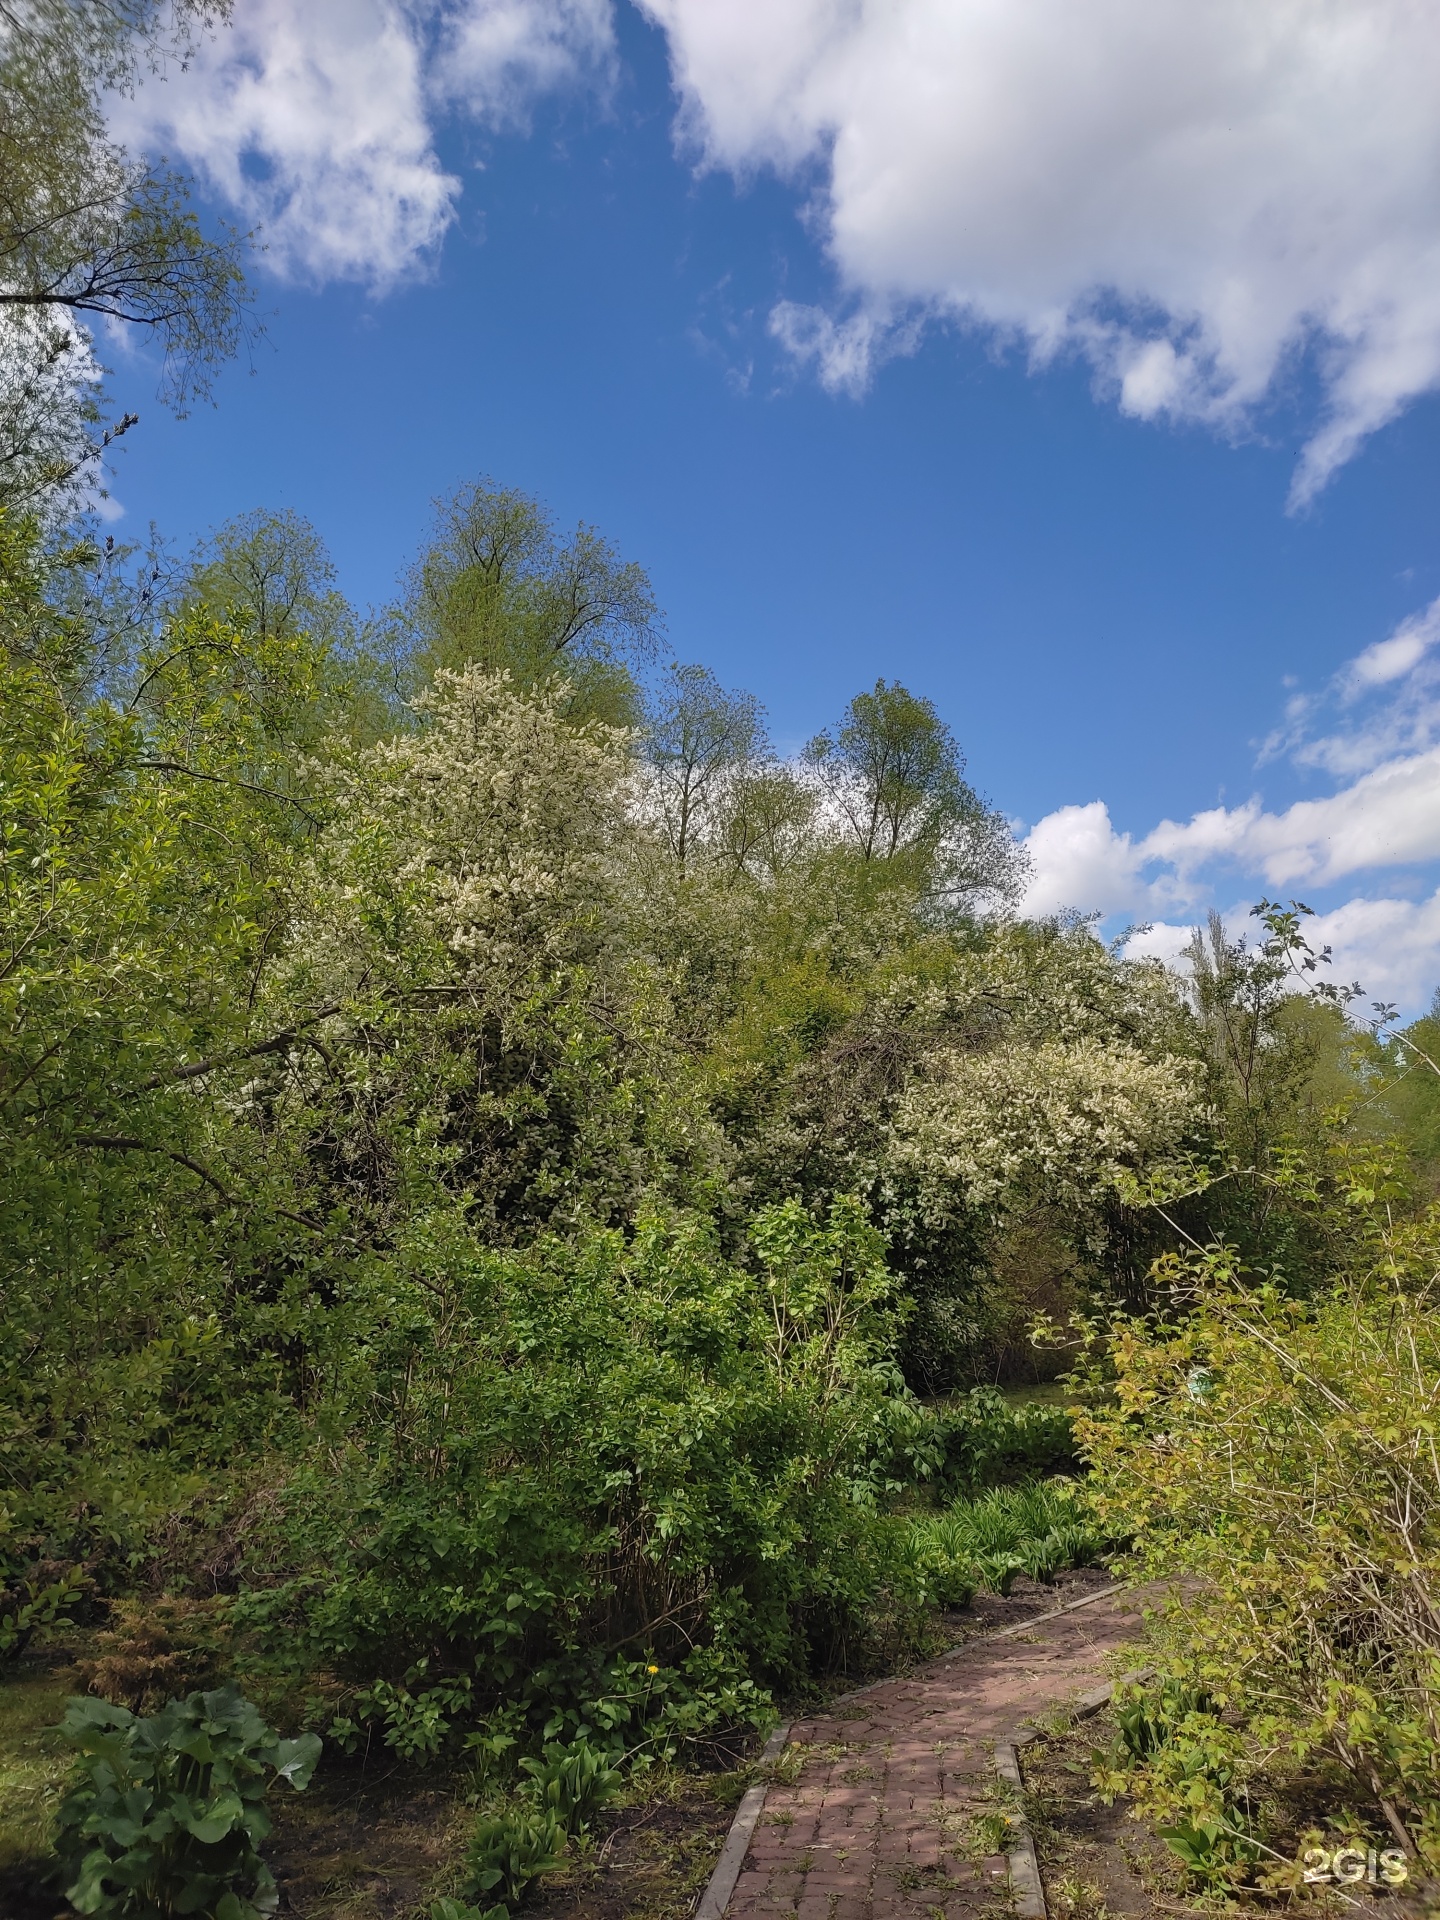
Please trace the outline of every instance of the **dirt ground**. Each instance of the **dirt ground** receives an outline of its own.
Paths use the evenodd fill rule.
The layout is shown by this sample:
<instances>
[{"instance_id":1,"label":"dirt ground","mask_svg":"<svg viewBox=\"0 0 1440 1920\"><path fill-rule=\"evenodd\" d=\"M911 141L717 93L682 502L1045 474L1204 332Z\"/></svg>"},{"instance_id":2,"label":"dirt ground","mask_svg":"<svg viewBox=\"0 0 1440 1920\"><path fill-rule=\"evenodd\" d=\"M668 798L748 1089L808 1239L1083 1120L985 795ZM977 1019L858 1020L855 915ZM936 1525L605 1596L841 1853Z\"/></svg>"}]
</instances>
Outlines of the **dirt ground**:
<instances>
[{"instance_id":1,"label":"dirt ground","mask_svg":"<svg viewBox=\"0 0 1440 1920\"><path fill-rule=\"evenodd\" d=\"M474 1812L467 1780L435 1770L323 1764L305 1794L273 1793L269 1802L276 1829L265 1849L280 1890L280 1913L296 1920L420 1920L434 1895L449 1889ZM753 1776L744 1764L729 1772L659 1776L598 1818L588 1844L570 1865L535 1886L525 1908L526 1920L685 1920L718 1857L736 1805ZM81 1647L34 1656L0 1691L0 1813L0 1915L5 1920L51 1920L65 1905L41 1880L44 1838L65 1758L45 1729L57 1719L66 1696L82 1689L71 1662ZM935 1651L1032 1616L1113 1582L1105 1570L1091 1569L1064 1574L1051 1586L1020 1579L1008 1599L980 1594L972 1607L947 1615L937 1624Z\"/></svg>"},{"instance_id":2,"label":"dirt ground","mask_svg":"<svg viewBox=\"0 0 1440 1920\"><path fill-rule=\"evenodd\" d=\"M280 1890L280 1913L302 1920L408 1920L427 1912L430 1900L451 1887L474 1811L462 1790L398 1770L369 1782L340 1774L285 1803L272 1799L277 1828L266 1850ZM657 1779L631 1804L603 1811L571 1863L533 1887L523 1909L528 1920L683 1920L712 1869L750 1774L745 1771L718 1775L672 1774Z\"/></svg>"},{"instance_id":3,"label":"dirt ground","mask_svg":"<svg viewBox=\"0 0 1440 1920\"><path fill-rule=\"evenodd\" d=\"M1027 1803L1051 1920L1168 1920L1175 1915L1270 1914L1292 1907L1321 1920L1417 1920L1435 1907L1427 1890L1413 1886L1400 1893L1358 1885L1343 1892L1316 1886L1280 1896L1245 1887L1234 1894L1200 1894L1191 1889L1179 1860L1133 1813L1123 1797L1107 1807L1089 1782L1095 1749L1110 1749L1117 1733L1107 1713L1100 1713L1055 1736L1032 1741L1021 1752ZM1332 1832L1331 1846L1366 1831L1377 1848L1393 1845L1378 1810L1352 1806L1333 1782L1307 1781L1267 1804L1261 1829L1277 1853L1297 1858L1308 1828Z\"/></svg>"},{"instance_id":4,"label":"dirt ground","mask_svg":"<svg viewBox=\"0 0 1440 1920\"><path fill-rule=\"evenodd\" d=\"M657 1796L599 1821L589 1847L563 1872L546 1878L525 1908L525 1920L687 1920L719 1857L736 1807L751 1777L748 1770L711 1776L677 1775Z\"/></svg>"},{"instance_id":5,"label":"dirt ground","mask_svg":"<svg viewBox=\"0 0 1440 1920\"><path fill-rule=\"evenodd\" d=\"M1153 1920L1185 1909L1184 1876L1176 1857L1132 1818L1124 1799L1106 1807L1089 1783L1092 1749L1113 1739L1113 1728L1098 1717L1055 1739L1033 1741L1022 1750L1022 1767L1029 1813L1048 1903L1055 1920L1100 1920L1104 1914L1122 1920Z\"/></svg>"},{"instance_id":6,"label":"dirt ground","mask_svg":"<svg viewBox=\"0 0 1440 1920\"><path fill-rule=\"evenodd\" d=\"M281 1914L312 1920L404 1920L427 1909L432 1885L461 1848L471 1812L450 1784L401 1767L367 1777L356 1768L320 1772L304 1794L272 1793L268 1803L276 1828L263 1850L278 1884Z\"/></svg>"}]
</instances>

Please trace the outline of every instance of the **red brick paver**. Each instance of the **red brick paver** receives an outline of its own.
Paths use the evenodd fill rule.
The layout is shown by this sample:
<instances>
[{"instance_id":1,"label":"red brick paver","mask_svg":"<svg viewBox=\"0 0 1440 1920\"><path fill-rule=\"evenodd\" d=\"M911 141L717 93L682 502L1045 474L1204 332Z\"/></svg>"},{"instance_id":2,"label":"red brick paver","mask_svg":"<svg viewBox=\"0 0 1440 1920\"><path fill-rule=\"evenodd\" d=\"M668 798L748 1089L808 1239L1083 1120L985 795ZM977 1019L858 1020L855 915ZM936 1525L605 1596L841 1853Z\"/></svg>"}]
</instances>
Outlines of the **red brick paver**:
<instances>
[{"instance_id":1,"label":"red brick paver","mask_svg":"<svg viewBox=\"0 0 1440 1920\"><path fill-rule=\"evenodd\" d=\"M805 1754L794 1785L772 1785L727 1910L727 1920L966 1920L1003 1901L1006 1885L1003 1855L976 1863L960 1852L966 1812L993 1780L992 1746L1107 1679L1106 1654L1140 1632L1142 1595L1126 1592L1024 1627L1017 1635L979 1639L907 1676L838 1701L828 1715L795 1724L790 1738Z\"/></svg>"}]
</instances>

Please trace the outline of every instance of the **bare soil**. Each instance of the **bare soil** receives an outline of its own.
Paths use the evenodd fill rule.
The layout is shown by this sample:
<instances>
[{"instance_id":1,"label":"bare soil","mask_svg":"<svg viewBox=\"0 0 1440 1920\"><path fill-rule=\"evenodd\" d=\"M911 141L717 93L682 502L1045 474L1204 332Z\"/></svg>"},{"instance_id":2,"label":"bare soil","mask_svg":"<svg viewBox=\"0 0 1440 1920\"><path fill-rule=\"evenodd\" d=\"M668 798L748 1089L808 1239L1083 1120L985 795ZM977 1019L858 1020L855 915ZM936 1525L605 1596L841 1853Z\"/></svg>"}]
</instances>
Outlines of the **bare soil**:
<instances>
[{"instance_id":1,"label":"bare soil","mask_svg":"<svg viewBox=\"0 0 1440 1920\"><path fill-rule=\"evenodd\" d=\"M738 1802L750 1780L749 1770L716 1775L677 1775L650 1799L599 1821L589 1847L563 1872L547 1878L525 1906L525 1920L686 1920L717 1862Z\"/></svg>"},{"instance_id":2,"label":"bare soil","mask_svg":"<svg viewBox=\"0 0 1440 1920\"><path fill-rule=\"evenodd\" d=\"M1103 1914L1126 1920L1157 1920L1187 1906L1184 1871L1173 1853L1131 1817L1129 1802L1121 1799L1106 1807L1089 1783L1092 1749L1113 1739L1114 1727L1098 1716L1055 1738L1037 1740L1024 1747L1021 1758L1027 1805L1048 1903L1055 1920L1100 1920Z\"/></svg>"},{"instance_id":3,"label":"bare soil","mask_svg":"<svg viewBox=\"0 0 1440 1920\"><path fill-rule=\"evenodd\" d=\"M271 1793L269 1805L276 1829L264 1849L280 1893L280 1913L310 1920L404 1920L423 1911L435 1880L461 1848L471 1812L444 1778L403 1767L367 1778L355 1768L319 1774L304 1794Z\"/></svg>"},{"instance_id":4,"label":"bare soil","mask_svg":"<svg viewBox=\"0 0 1440 1920\"><path fill-rule=\"evenodd\" d=\"M1433 1890L1415 1885L1396 1891L1359 1885L1340 1890L1316 1885L1273 1894L1255 1885L1210 1894L1195 1891L1180 1861L1121 1797L1107 1807L1090 1783L1094 1750L1112 1748L1117 1730L1106 1712L1052 1736L1035 1740L1022 1750L1022 1765L1028 1808L1051 1920L1170 1920L1170 1916L1269 1915L1293 1907L1321 1920L1414 1920L1433 1909ZM1322 1777L1297 1779L1258 1808L1255 1828L1275 1854L1293 1862L1318 1829L1332 1848L1360 1839L1380 1849L1394 1844L1378 1808L1357 1803L1353 1788Z\"/></svg>"},{"instance_id":5,"label":"bare soil","mask_svg":"<svg viewBox=\"0 0 1440 1920\"><path fill-rule=\"evenodd\" d=\"M473 1814L466 1778L408 1766L371 1767L323 1765L305 1794L273 1793L269 1801L276 1828L265 1849L280 1890L280 1913L296 1920L418 1920L434 1896L452 1884ZM739 1755L734 1770L718 1773L673 1773L633 1786L625 1804L600 1815L588 1844L570 1865L535 1886L525 1908L526 1920L685 1920L718 1858L736 1805L753 1776ZM0 1810L0 1913L4 1920L53 1920L65 1904L44 1882L45 1836L66 1758L43 1729L55 1722L66 1696L84 1689L73 1662L88 1646L79 1637L73 1645L34 1655L0 1687L0 1774L10 1806ZM1010 1596L978 1595L972 1607L943 1616L936 1626L932 1654L1114 1584L1103 1568L1062 1573L1051 1586L1018 1578ZM836 1692L868 1676L852 1676L829 1691Z\"/></svg>"}]
</instances>

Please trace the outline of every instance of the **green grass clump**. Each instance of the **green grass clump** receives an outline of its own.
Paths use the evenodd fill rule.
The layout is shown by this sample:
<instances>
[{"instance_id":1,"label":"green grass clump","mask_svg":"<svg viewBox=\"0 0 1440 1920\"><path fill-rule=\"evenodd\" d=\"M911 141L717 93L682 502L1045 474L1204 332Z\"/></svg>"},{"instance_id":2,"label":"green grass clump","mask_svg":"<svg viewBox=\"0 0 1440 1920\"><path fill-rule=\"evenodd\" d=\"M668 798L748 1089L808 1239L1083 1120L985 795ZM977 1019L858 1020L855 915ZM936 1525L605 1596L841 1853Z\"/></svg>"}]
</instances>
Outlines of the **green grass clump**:
<instances>
[{"instance_id":1,"label":"green grass clump","mask_svg":"<svg viewBox=\"0 0 1440 1920\"><path fill-rule=\"evenodd\" d=\"M1005 1595L1019 1572L1047 1582L1061 1569L1094 1564L1109 1543L1088 1515L1082 1494L1072 1481L1051 1480L995 1489L972 1500L958 1500L944 1513L915 1519L906 1557L931 1597L941 1605L964 1606L981 1588Z\"/></svg>"},{"instance_id":2,"label":"green grass clump","mask_svg":"<svg viewBox=\"0 0 1440 1920\"><path fill-rule=\"evenodd\" d=\"M0 1874L41 1872L50 1859L50 1831L71 1755L54 1729L75 1686L75 1675L68 1670L62 1673L38 1672L11 1674L0 1681Z\"/></svg>"}]
</instances>

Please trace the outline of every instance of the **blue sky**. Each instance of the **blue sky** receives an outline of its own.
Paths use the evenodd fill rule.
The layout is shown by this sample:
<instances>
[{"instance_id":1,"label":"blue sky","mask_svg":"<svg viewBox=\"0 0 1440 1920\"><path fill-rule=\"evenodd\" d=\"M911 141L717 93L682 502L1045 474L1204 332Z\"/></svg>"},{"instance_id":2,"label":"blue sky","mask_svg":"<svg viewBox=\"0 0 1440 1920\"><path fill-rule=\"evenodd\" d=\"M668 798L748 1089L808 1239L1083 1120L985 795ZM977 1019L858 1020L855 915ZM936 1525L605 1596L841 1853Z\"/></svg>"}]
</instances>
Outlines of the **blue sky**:
<instances>
[{"instance_id":1,"label":"blue sky","mask_svg":"<svg viewBox=\"0 0 1440 1920\"><path fill-rule=\"evenodd\" d=\"M1216 0L1224 35L1192 46L1194 7L1146 0L1152 44L1133 51L1140 0L1013 0L1012 19L1086 25L1089 65L997 40L972 0L654 0L647 14L600 0L463 0L404 15L378 0L237 0L235 21L195 66L116 108L120 129L192 165L214 212L263 225L266 340L219 383L218 406L176 423L153 402L154 371L113 344L116 400L142 413L112 479L122 534L157 525L180 545L254 505L295 507L321 529L353 600L382 602L424 533L430 497L482 472L542 495L562 521L590 520L651 571L674 651L761 695L782 748L798 744L882 673L933 697L963 743L975 782L1031 835L1036 904L1159 923L1148 945L1169 953L1196 912L1279 892L1319 907L1344 971L1412 1007L1440 984L1440 704L1433 679L1440 590L1440 214L1429 212L1440 144L1411 97L1417 68L1435 98L1440 31L1394 0L1350 0L1330 11L1375 40L1353 97L1317 97L1329 50L1274 31L1257 100L1247 9ZM1186 112L1192 137L1175 158L1169 124Z\"/></svg>"}]
</instances>

